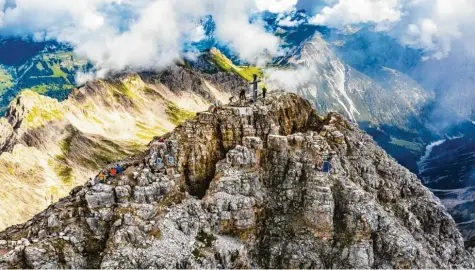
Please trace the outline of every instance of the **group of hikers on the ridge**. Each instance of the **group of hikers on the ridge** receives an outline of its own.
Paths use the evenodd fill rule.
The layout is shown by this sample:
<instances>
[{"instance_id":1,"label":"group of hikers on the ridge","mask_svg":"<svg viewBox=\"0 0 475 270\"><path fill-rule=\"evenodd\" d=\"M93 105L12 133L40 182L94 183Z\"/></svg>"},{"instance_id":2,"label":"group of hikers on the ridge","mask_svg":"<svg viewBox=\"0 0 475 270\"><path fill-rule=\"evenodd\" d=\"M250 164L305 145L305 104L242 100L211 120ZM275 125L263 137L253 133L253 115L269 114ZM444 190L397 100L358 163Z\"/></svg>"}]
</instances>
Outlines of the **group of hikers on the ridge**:
<instances>
[{"instance_id":1,"label":"group of hikers on the ridge","mask_svg":"<svg viewBox=\"0 0 475 270\"><path fill-rule=\"evenodd\" d=\"M111 169L101 171L95 178L95 179L90 178L90 183L95 186L96 180L98 184L99 183L103 184L110 180L114 179L115 177L124 172L124 171L123 167L118 164L114 167L110 168Z\"/></svg>"},{"instance_id":2,"label":"group of hikers on the ridge","mask_svg":"<svg viewBox=\"0 0 475 270\"><path fill-rule=\"evenodd\" d=\"M92 178L89 178L89 183L93 186L99 183L100 184L110 184L110 181L114 179L126 170L120 164L116 164L115 166L108 168L110 169L102 170L96 177ZM165 144L166 143L166 139L165 137L155 136L152 141L148 144L149 147L153 147L155 145ZM175 159L173 156L169 156L171 157L168 157L168 164L173 164L175 163ZM157 163L161 163L163 162L161 158L157 158ZM147 163L145 159L144 162L144 166L147 166Z\"/></svg>"},{"instance_id":3,"label":"group of hikers on the ridge","mask_svg":"<svg viewBox=\"0 0 475 270\"><path fill-rule=\"evenodd\" d=\"M262 81L258 78L257 74L253 74L253 81L248 84L252 85L253 91L252 97L249 101L252 103L258 102L257 101L258 97L259 83ZM247 102L246 91L247 90L243 89L240 91L239 98L240 99L238 100ZM262 96L264 100L266 97L267 90L265 86L262 89ZM229 100L231 104L233 102L234 98L234 96L232 96Z\"/></svg>"}]
</instances>

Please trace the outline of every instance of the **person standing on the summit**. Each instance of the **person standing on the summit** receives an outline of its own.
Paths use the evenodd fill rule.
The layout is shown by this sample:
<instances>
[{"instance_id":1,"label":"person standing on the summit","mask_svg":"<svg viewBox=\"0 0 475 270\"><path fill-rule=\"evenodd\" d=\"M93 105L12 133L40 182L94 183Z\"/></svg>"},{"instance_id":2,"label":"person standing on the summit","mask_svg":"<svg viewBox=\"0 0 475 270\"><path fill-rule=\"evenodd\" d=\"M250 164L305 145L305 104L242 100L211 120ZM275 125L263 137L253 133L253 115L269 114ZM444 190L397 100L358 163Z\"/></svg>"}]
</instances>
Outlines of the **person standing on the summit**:
<instances>
[{"instance_id":1,"label":"person standing on the summit","mask_svg":"<svg viewBox=\"0 0 475 270\"><path fill-rule=\"evenodd\" d=\"M243 90L241 90L240 95L240 99L241 101L246 100L246 92L243 88Z\"/></svg>"}]
</instances>

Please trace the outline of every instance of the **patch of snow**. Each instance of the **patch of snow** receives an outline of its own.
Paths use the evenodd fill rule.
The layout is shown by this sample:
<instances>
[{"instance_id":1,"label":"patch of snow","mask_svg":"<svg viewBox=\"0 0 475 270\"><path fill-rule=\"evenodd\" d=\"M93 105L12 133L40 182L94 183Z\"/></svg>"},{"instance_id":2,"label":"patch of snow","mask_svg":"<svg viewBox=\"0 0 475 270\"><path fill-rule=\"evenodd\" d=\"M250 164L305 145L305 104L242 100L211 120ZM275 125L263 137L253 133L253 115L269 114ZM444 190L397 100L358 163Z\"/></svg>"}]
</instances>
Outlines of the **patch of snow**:
<instances>
[{"instance_id":1,"label":"patch of snow","mask_svg":"<svg viewBox=\"0 0 475 270\"><path fill-rule=\"evenodd\" d=\"M432 151L434 147L442 145L447 140L441 140L434 142L427 146L426 149L425 153L417 163L419 170L419 174L421 174L427 170L427 164L425 164L428 159L430 158Z\"/></svg>"},{"instance_id":2,"label":"patch of snow","mask_svg":"<svg viewBox=\"0 0 475 270\"><path fill-rule=\"evenodd\" d=\"M352 121L356 122L355 113L361 115L354 104L353 100L347 95L345 84L346 80L345 67L341 62L337 61L331 61L331 64L336 72L333 76L326 76L331 86L332 86L333 92L332 91L333 96L337 101L343 108L348 115L348 116ZM343 100L340 98L343 97ZM345 103L346 100L346 105Z\"/></svg>"},{"instance_id":3,"label":"patch of snow","mask_svg":"<svg viewBox=\"0 0 475 270\"><path fill-rule=\"evenodd\" d=\"M457 136L452 136L446 135L446 136L449 140L453 140L462 138L466 135L461 134Z\"/></svg>"},{"instance_id":4,"label":"patch of snow","mask_svg":"<svg viewBox=\"0 0 475 270\"><path fill-rule=\"evenodd\" d=\"M386 67L383 66L382 68L383 70L391 73L395 76L399 77L401 74L402 73L400 73L394 69L393 69Z\"/></svg>"},{"instance_id":5,"label":"patch of snow","mask_svg":"<svg viewBox=\"0 0 475 270\"><path fill-rule=\"evenodd\" d=\"M468 201L456 199L441 199L442 204L448 209L450 210L453 209L458 206Z\"/></svg>"},{"instance_id":6,"label":"patch of snow","mask_svg":"<svg viewBox=\"0 0 475 270\"><path fill-rule=\"evenodd\" d=\"M457 225L468 225L474 223L475 223L475 219L470 220L465 222L458 223Z\"/></svg>"}]
</instances>

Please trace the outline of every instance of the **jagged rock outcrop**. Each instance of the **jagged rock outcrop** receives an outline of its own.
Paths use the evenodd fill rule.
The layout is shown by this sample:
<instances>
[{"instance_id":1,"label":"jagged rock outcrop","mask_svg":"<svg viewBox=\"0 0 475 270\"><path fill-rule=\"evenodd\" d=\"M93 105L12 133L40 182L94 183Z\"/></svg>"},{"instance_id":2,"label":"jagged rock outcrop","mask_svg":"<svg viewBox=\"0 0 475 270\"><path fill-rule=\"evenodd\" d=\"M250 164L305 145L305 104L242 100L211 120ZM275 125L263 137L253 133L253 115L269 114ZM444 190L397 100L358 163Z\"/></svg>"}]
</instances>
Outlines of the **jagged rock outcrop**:
<instances>
[{"instance_id":1,"label":"jagged rock outcrop","mask_svg":"<svg viewBox=\"0 0 475 270\"><path fill-rule=\"evenodd\" d=\"M203 113L169 133L165 142L152 141L149 150L140 157L123 162L126 171L108 183L75 188L71 194L24 224L11 227L0 234L0 268L283 268L430 268L475 267L473 252L467 250L453 220L439 201L414 175L399 165L374 143L371 138L337 114L318 116L309 102L294 95L275 92L266 100L248 107L228 106L220 107L215 114ZM331 156L332 171L326 174L321 168L326 156Z\"/></svg>"}]
</instances>

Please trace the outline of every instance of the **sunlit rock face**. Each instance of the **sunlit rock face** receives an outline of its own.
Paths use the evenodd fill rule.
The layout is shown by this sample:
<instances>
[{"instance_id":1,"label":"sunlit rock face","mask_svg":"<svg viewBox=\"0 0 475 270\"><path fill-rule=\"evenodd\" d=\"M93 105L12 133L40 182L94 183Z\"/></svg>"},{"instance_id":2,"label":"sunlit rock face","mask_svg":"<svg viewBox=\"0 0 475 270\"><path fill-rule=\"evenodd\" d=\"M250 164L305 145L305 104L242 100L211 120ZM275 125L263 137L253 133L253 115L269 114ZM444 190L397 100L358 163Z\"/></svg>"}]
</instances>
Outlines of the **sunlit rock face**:
<instances>
[{"instance_id":1,"label":"sunlit rock face","mask_svg":"<svg viewBox=\"0 0 475 270\"><path fill-rule=\"evenodd\" d=\"M319 116L309 102L293 94L274 92L265 101L261 99L255 104L233 104L219 107L215 113L201 113L166 135L165 142L153 141L144 153L119 162L125 171L107 183L77 187L67 196L24 224L11 227L0 235L0 268L48 267L53 268L287 268L431 268L474 267L475 260L472 253L464 248L463 240L453 220L435 196L423 186L417 177L399 165L374 143L369 136L337 114ZM327 173L322 171L323 161L331 162L331 170Z\"/></svg>"}]
</instances>

